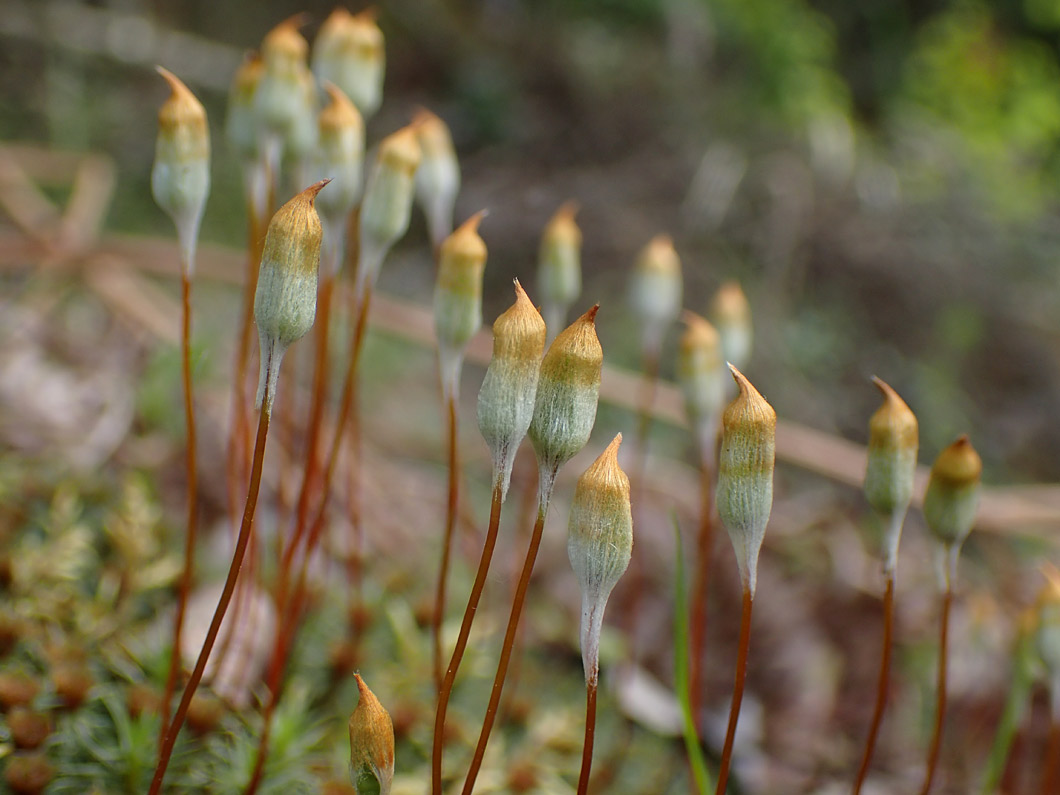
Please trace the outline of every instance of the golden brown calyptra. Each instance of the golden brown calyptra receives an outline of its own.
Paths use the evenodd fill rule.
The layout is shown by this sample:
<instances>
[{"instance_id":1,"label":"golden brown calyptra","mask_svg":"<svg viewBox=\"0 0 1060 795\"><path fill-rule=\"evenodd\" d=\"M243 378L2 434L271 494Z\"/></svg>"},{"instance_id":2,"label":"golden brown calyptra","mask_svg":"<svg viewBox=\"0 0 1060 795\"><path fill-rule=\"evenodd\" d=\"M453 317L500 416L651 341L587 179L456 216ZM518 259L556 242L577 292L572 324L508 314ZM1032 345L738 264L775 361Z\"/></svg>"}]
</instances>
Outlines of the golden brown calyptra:
<instances>
[{"instance_id":1,"label":"golden brown calyptra","mask_svg":"<svg viewBox=\"0 0 1060 795\"><path fill-rule=\"evenodd\" d=\"M270 414L275 395L280 364L287 348L310 329L315 318L318 273L322 235L322 227L314 205L315 196L330 180L321 180L295 196L277 211L270 222L264 245L254 304L254 311L261 349L261 366L257 401Z\"/></svg>"},{"instance_id":2,"label":"golden brown calyptra","mask_svg":"<svg viewBox=\"0 0 1060 795\"><path fill-rule=\"evenodd\" d=\"M351 750L350 763L351 782L359 795L375 794L390 795L394 773L395 741L393 723L389 714L366 684L359 674L355 674L359 692L359 702L349 720L349 733Z\"/></svg>"},{"instance_id":3,"label":"golden brown calyptra","mask_svg":"<svg viewBox=\"0 0 1060 795\"><path fill-rule=\"evenodd\" d=\"M502 501L507 493L516 451L526 433L532 418L546 334L544 321L519 283L515 279L516 302L496 320L493 326L493 353L478 396L478 418L479 428L490 450L493 466L494 486L500 486Z\"/></svg>"},{"instance_id":4,"label":"golden brown calyptra","mask_svg":"<svg viewBox=\"0 0 1060 795\"><path fill-rule=\"evenodd\" d=\"M770 405L738 369L730 364L730 369L740 392L723 412L723 432L718 466L717 503L718 513L732 540L744 587L753 595L755 591L758 559L772 507L775 445L776 413Z\"/></svg>"}]
</instances>

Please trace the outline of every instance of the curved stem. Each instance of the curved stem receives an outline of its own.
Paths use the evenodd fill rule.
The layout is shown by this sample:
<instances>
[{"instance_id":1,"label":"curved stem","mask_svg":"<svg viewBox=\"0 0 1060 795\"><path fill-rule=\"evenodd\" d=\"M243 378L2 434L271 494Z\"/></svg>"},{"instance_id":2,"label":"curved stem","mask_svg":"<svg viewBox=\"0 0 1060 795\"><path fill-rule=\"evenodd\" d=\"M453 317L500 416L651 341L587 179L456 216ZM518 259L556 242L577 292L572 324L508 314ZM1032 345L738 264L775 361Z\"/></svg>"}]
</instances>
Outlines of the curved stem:
<instances>
[{"instance_id":1,"label":"curved stem","mask_svg":"<svg viewBox=\"0 0 1060 795\"><path fill-rule=\"evenodd\" d=\"M445 398L448 420L447 442L448 446L448 498L440 568L437 586L432 624L433 646L433 667L436 690L440 692L443 678L442 667L441 630L445 607L447 578L450 560L453 531L457 516L459 493L459 468L458 459L456 401L452 391L448 390Z\"/></svg>"},{"instance_id":2,"label":"curved stem","mask_svg":"<svg viewBox=\"0 0 1060 795\"><path fill-rule=\"evenodd\" d=\"M728 725L719 768L716 795L725 795L735 735L745 683L753 602L753 597L749 588L745 585L743 591L741 621L735 679Z\"/></svg>"},{"instance_id":3,"label":"curved stem","mask_svg":"<svg viewBox=\"0 0 1060 795\"><path fill-rule=\"evenodd\" d=\"M577 791L577 795L587 795L593 752L596 718L597 682L595 678L586 685L586 718L582 760Z\"/></svg>"},{"instance_id":4,"label":"curved stem","mask_svg":"<svg viewBox=\"0 0 1060 795\"><path fill-rule=\"evenodd\" d=\"M1044 766L1039 792L1043 795L1052 795L1057 792L1060 787L1060 726L1054 718L1050 726Z\"/></svg>"},{"instance_id":5,"label":"curved stem","mask_svg":"<svg viewBox=\"0 0 1060 795\"><path fill-rule=\"evenodd\" d=\"M860 792L868 772L887 700L889 684L893 632L895 576L892 570L887 575L883 606L884 616L884 625L883 642L875 708L866 744L853 791L856 795Z\"/></svg>"},{"instance_id":6,"label":"curved stem","mask_svg":"<svg viewBox=\"0 0 1060 795\"><path fill-rule=\"evenodd\" d=\"M659 351L655 345L647 345L643 352L643 375L638 403L638 416L634 457L630 470L630 480L632 491L631 501L633 506L643 506L649 441L652 419L652 410L658 385L659 363ZM636 627L645 577L642 555L634 549L627 575L629 584L629 598L626 611L626 624L631 642L632 655L635 660L638 656Z\"/></svg>"},{"instance_id":7,"label":"curved stem","mask_svg":"<svg viewBox=\"0 0 1060 795\"><path fill-rule=\"evenodd\" d=\"M216 609L194 669L187 683L180 703L166 734L150 789L149 795L159 794L177 736L184 722L192 698L202 678L208 660L233 594L247 546L250 539L260 486L270 415L269 411L263 408L260 414L249 488L240 530L229 571Z\"/></svg>"},{"instance_id":8,"label":"curved stem","mask_svg":"<svg viewBox=\"0 0 1060 795\"><path fill-rule=\"evenodd\" d=\"M495 479L491 504L490 518L476 576L463 618L455 647L440 688L436 712L432 750L432 795L442 795L442 755L446 712L457 673L460 666L487 577L497 539L502 505L501 483Z\"/></svg>"},{"instance_id":9,"label":"curved stem","mask_svg":"<svg viewBox=\"0 0 1060 795\"><path fill-rule=\"evenodd\" d=\"M936 770L939 756L946 705L947 675L947 653L949 616L952 599L952 590L948 584L943 594L938 662L937 689L937 700L934 730L929 752L925 780L921 790L921 795L927 795L931 788Z\"/></svg>"},{"instance_id":10,"label":"curved stem","mask_svg":"<svg viewBox=\"0 0 1060 795\"><path fill-rule=\"evenodd\" d=\"M258 278L259 266L264 244L264 220L258 215L255 202L248 198L247 206L248 216L248 253L241 312L232 393L232 420L227 446L227 474L232 528L236 525L239 496L247 480L246 466L249 454L249 430L247 384L252 332L253 304Z\"/></svg>"},{"instance_id":11,"label":"curved stem","mask_svg":"<svg viewBox=\"0 0 1060 795\"><path fill-rule=\"evenodd\" d=\"M315 351L310 411L306 434L306 449L304 473L295 511L295 528L290 544L295 548L306 533L310 498L316 486L316 476L319 465L319 446L324 404L327 393L330 319L334 279L330 274L331 268L330 263L321 279L317 308L318 315L315 324L316 347ZM289 571L281 567L279 574L279 601L282 605L286 597L286 589L288 585Z\"/></svg>"},{"instance_id":12,"label":"curved stem","mask_svg":"<svg viewBox=\"0 0 1060 795\"><path fill-rule=\"evenodd\" d=\"M193 397L190 342L190 281L188 277L189 267L184 267L181 276L182 310L181 348L181 365L184 409L187 440L186 465L187 494L184 563L174 624L173 642L169 667L161 704L161 726L165 728L169 719L169 707L180 668L180 644L187 601L191 586L194 566L194 555L197 532L197 481L196 428ZM164 734L159 733L159 746L164 742Z\"/></svg>"},{"instance_id":13,"label":"curved stem","mask_svg":"<svg viewBox=\"0 0 1060 795\"><path fill-rule=\"evenodd\" d=\"M705 646L707 623L707 612L708 590L712 560L714 529L712 518L712 475L709 460L704 453L700 469L701 511L699 530L697 538L697 564L691 599L691 611L689 641L690 647L690 664L689 685L691 710L698 727L703 697L703 673L706 655Z\"/></svg>"},{"instance_id":14,"label":"curved stem","mask_svg":"<svg viewBox=\"0 0 1060 795\"><path fill-rule=\"evenodd\" d=\"M551 483L542 482L539 487L540 498L537 518L532 532L529 546L516 593L514 598L488 706L472 761L462 791L463 795L471 795L480 768L496 716L513 647L521 616L526 594L540 544L551 493ZM549 475L553 481L557 470L553 469L551 473L541 472L542 481Z\"/></svg>"}]
</instances>

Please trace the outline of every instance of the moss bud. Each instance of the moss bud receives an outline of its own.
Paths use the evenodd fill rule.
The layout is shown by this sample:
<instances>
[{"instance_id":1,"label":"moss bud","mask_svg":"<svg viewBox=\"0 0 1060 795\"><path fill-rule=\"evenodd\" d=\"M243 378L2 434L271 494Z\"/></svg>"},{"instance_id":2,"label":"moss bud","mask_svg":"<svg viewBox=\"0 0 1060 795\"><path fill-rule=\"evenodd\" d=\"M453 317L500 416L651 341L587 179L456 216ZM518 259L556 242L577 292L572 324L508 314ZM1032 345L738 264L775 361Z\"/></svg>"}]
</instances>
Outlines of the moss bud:
<instances>
[{"instance_id":1,"label":"moss bud","mask_svg":"<svg viewBox=\"0 0 1060 795\"><path fill-rule=\"evenodd\" d=\"M317 209L326 224L343 224L360 197L365 145L364 124L360 114L345 94L334 83L325 83L324 87L330 101L321 111L318 118L318 145L314 154L314 165L317 175L333 179L329 189L318 197L316 204Z\"/></svg>"},{"instance_id":2,"label":"moss bud","mask_svg":"<svg viewBox=\"0 0 1060 795\"><path fill-rule=\"evenodd\" d=\"M864 489L868 502L887 524L884 542L884 572L890 575L895 569L902 524L912 496L918 449L918 424L915 415L893 389L879 378L872 379L883 395L884 403L870 418L868 452Z\"/></svg>"},{"instance_id":3,"label":"moss bud","mask_svg":"<svg viewBox=\"0 0 1060 795\"><path fill-rule=\"evenodd\" d=\"M321 81L327 80L339 86L366 119L373 115L381 104L385 71L385 47L383 34L376 22L376 11L370 8L354 16L340 6L334 10L322 26L314 44L312 63L313 71Z\"/></svg>"},{"instance_id":4,"label":"moss bud","mask_svg":"<svg viewBox=\"0 0 1060 795\"><path fill-rule=\"evenodd\" d=\"M517 280L515 284L516 302L496 320L493 326L493 353L478 396L478 420L479 428L491 452L494 487L500 486L503 501L508 491L516 450L526 433L532 418L546 334L544 321Z\"/></svg>"},{"instance_id":5,"label":"moss bud","mask_svg":"<svg viewBox=\"0 0 1060 795\"><path fill-rule=\"evenodd\" d=\"M182 262L187 271L185 276L192 277L193 263L192 254L210 188L210 141L205 110L196 97L177 77L162 67L155 67L170 86L171 94L159 110L155 158L152 171L152 193L157 203L172 219L177 228L183 252Z\"/></svg>"},{"instance_id":6,"label":"moss bud","mask_svg":"<svg viewBox=\"0 0 1060 795\"><path fill-rule=\"evenodd\" d=\"M972 529L978 505L981 482L982 461L966 434L962 435L940 453L933 465L924 498L923 511L929 530L941 546L946 556L941 573L941 586L945 589L951 587L956 571L956 563L960 548Z\"/></svg>"},{"instance_id":7,"label":"moss bud","mask_svg":"<svg viewBox=\"0 0 1060 795\"><path fill-rule=\"evenodd\" d=\"M710 316L721 338L722 351L726 361L741 369L746 368L749 363L752 351L753 331L750 306L742 289L736 281L727 281L720 286L712 301Z\"/></svg>"},{"instance_id":8,"label":"moss bud","mask_svg":"<svg viewBox=\"0 0 1060 795\"><path fill-rule=\"evenodd\" d=\"M581 645L586 683L595 684L598 676L599 644L603 615L610 593L629 565L633 544L633 533L629 480L618 464L617 453L623 436L619 433L605 450L578 480L571 508L569 523L568 556L582 592Z\"/></svg>"},{"instance_id":9,"label":"moss bud","mask_svg":"<svg viewBox=\"0 0 1060 795\"><path fill-rule=\"evenodd\" d=\"M542 236L539 253L538 286L540 291L544 314L550 337L564 327L567 311L581 293L581 261L582 233L575 220L578 204L569 200L561 206L546 225Z\"/></svg>"},{"instance_id":10,"label":"moss bud","mask_svg":"<svg viewBox=\"0 0 1060 795\"><path fill-rule=\"evenodd\" d=\"M323 180L307 188L290 200L277 211L270 222L265 240L254 304L255 321L258 329L261 352L259 385L256 404L270 414L275 396L280 365L287 348L310 329L315 318L318 274L322 233L320 221L314 206L315 196L329 181Z\"/></svg>"},{"instance_id":11,"label":"moss bud","mask_svg":"<svg viewBox=\"0 0 1060 795\"><path fill-rule=\"evenodd\" d=\"M413 123L422 153L422 159L416 174L416 195L426 217L430 237L433 245L437 248L452 230L455 201L460 187L461 178L459 164L449 128L441 118L425 109L420 109L414 117Z\"/></svg>"},{"instance_id":12,"label":"moss bud","mask_svg":"<svg viewBox=\"0 0 1060 795\"><path fill-rule=\"evenodd\" d=\"M367 181L359 217L360 241L360 262L357 275L357 293L362 296L366 287L374 284L385 256L392 246L408 229L414 192L415 173L420 162L421 154L414 127L407 126L384 138L380 144L375 162Z\"/></svg>"},{"instance_id":13,"label":"moss bud","mask_svg":"<svg viewBox=\"0 0 1060 795\"><path fill-rule=\"evenodd\" d=\"M682 315L685 325L685 330L679 342L676 372L678 381L684 395L687 415L694 430L703 460L708 461L713 458L715 437L719 417L724 403L725 389L725 372L718 333L710 323L697 314L686 310Z\"/></svg>"},{"instance_id":14,"label":"moss bud","mask_svg":"<svg viewBox=\"0 0 1060 795\"><path fill-rule=\"evenodd\" d=\"M600 305L596 305L558 335L549 347L542 360L533 416L528 432L537 458L539 469L539 504L546 505L550 499L555 476L560 466L581 450L588 441L596 416L603 358L602 349L596 334L594 320Z\"/></svg>"},{"instance_id":15,"label":"moss bud","mask_svg":"<svg viewBox=\"0 0 1060 795\"><path fill-rule=\"evenodd\" d=\"M717 493L718 513L730 536L734 547L743 585L753 596L755 592L758 558L772 506L775 447L776 414L770 405L736 367L730 364L730 369L740 392L724 411L722 440L719 458Z\"/></svg>"},{"instance_id":16,"label":"moss bud","mask_svg":"<svg viewBox=\"0 0 1060 795\"><path fill-rule=\"evenodd\" d=\"M642 338L645 351L657 353L668 326L677 316L681 309L682 293L681 262L668 235L658 235L641 251L635 263L629 286L629 300L631 308L642 326Z\"/></svg>"},{"instance_id":17,"label":"moss bud","mask_svg":"<svg viewBox=\"0 0 1060 795\"><path fill-rule=\"evenodd\" d=\"M285 141L291 133L299 117L306 113L305 75L308 70L306 63L308 44L299 31L303 16L297 15L282 22L271 30L263 40L261 50L263 70L254 95L255 110L259 125L273 136Z\"/></svg>"},{"instance_id":18,"label":"moss bud","mask_svg":"<svg viewBox=\"0 0 1060 795\"><path fill-rule=\"evenodd\" d=\"M440 249L437 280L434 295L434 316L436 337L439 348L443 393L453 397L457 395L460 370L466 344L481 326L482 280L487 257L487 248L476 230L486 211L481 211L469 219L445 240Z\"/></svg>"},{"instance_id":19,"label":"moss bud","mask_svg":"<svg viewBox=\"0 0 1060 795\"><path fill-rule=\"evenodd\" d=\"M351 749L350 766L351 781L358 795L373 793L388 795L391 790L394 771L394 752L395 740L393 723L389 714L359 675L355 674L359 692L359 702L349 721L349 732Z\"/></svg>"},{"instance_id":20,"label":"moss bud","mask_svg":"<svg viewBox=\"0 0 1060 795\"><path fill-rule=\"evenodd\" d=\"M252 53L247 55L236 72L229 92L225 127L226 137L243 162L256 160L260 156L261 150L260 130L255 108L255 93L265 69L260 54Z\"/></svg>"}]
</instances>

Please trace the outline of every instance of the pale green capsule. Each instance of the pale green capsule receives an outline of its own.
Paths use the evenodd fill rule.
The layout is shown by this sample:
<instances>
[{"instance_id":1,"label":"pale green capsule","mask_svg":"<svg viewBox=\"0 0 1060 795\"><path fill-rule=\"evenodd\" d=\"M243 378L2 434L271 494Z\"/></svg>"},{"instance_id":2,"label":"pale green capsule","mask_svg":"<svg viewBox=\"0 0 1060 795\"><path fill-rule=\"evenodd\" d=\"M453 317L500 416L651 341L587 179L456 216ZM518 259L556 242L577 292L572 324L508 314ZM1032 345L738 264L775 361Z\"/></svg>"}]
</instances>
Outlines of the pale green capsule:
<instances>
[{"instance_id":1,"label":"pale green capsule","mask_svg":"<svg viewBox=\"0 0 1060 795\"><path fill-rule=\"evenodd\" d=\"M718 420L724 404L725 394L725 372L719 336L713 326L699 315L685 310L683 317L686 328L679 341L676 371L678 381L684 395L686 411L696 436L701 455L705 461L712 461Z\"/></svg>"},{"instance_id":2,"label":"pale green capsule","mask_svg":"<svg viewBox=\"0 0 1060 795\"><path fill-rule=\"evenodd\" d=\"M641 327L643 344L646 350L657 352L668 327L676 318L681 310L682 294L681 262L668 235L658 235L647 244L636 260L629 284L629 304Z\"/></svg>"},{"instance_id":3,"label":"pale green capsule","mask_svg":"<svg viewBox=\"0 0 1060 795\"><path fill-rule=\"evenodd\" d=\"M753 330L750 306L740 285L734 281L729 281L722 284L713 298L710 316L721 338L722 349L725 360L740 369L746 368L751 358L753 339Z\"/></svg>"},{"instance_id":4,"label":"pale green capsule","mask_svg":"<svg viewBox=\"0 0 1060 795\"><path fill-rule=\"evenodd\" d=\"M903 521L912 497L918 450L918 424L915 415L891 387L877 377L874 382L884 396L884 403L870 418L867 463L864 488L867 500L885 522L884 555L884 573L893 572L896 565L898 548Z\"/></svg>"},{"instance_id":5,"label":"pale green capsule","mask_svg":"<svg viewBox=\"0 0 1060 795\"><path fill-rule=\"evenodd\" d=\"M582 594L581 639L583 666L587 684L594 685L598 677L599 645L603 616L610 593L628 567L633 547L633 525L631 509L629 480L618 464L617 453L623 437L619 433L605 450L578 480L569 517L568 555Z\"/></svg>"},{"instance_id":6,"label":"pale green capsule","mask_svg":"<svg viewBox=\"0 0 1060 795\"><path fill-rule=\"evenodd\" d=\"M430 239L435 247L439 247L452 230L455 201L460 188L461 178L459 165L449 128L441 118L425 109L419 109L413 120L422 153L422 159L416 173L416 195L426 217Z\"/></svg>"},{"instance_id":7,"label":"pale green capsule","mask_svg":"<svg viewBox=\"0 0 1060 795\"><path fill-rule=\"evenodd\" d=\"M594 319L600 305L596 305L558 335L549 347L542 360L533 416L528 432L539 466L539 496L541 504L548 503L557 470L586 445L595 421L600 387L603 354L595 329Z\"/></svg>"},{"instance_id":8,"label":"pale green capsule","mask_svg":"<svg viewBox=\"0 0 1060 795\"><path fill-rule=\"evenodd\" d=\"M962 435L940 453L933 465L924 498L923 513L929 529L937 541L950 552L955 564L956 553L971 531L976 515L981 487L982 460L972 445L967 435Z\"/></svg>"},{"instance_id":9,"label":"pale green capsule","mask_svg":"<svg viewBox=\"0 0 1060 795\"><path fill-rule=\"evenodd\" d=\"M727 407L723 416L723 432L719 459L716 503L719 515L727 530L734 547L743 585L754 596L756 584L758 558L772 508L776 415L772 407L737 368L729 364L740 393Z\"/></svg>"},{"instance_id":10,"label":"pale green capsule","mask_svg":"<svg viewBox=\"0 0 1060 795\"><path fill-rule=\"evenodd\" d=\"M322 227L314 205L315 196L329 181L323 180L307 188L283 205L275 214L269 224L260 265L254 304L254 311L261 350L259 384L256 403L270 413L275 396L280 365L287 348L311 328L315 318L318 274L322 235Z\"/></svg>"},{"instance_id":11,"label":"pale green capsule","mask_svg":"<svg viewBox=\"0 0 1060 795\"><path fill-rule=\"evenodd\" d=\"M549 336L554 336L565 324L566 315L570 307L580 295L582 286L581 260L582 234L575 220L579 205L569 200L561 206L549 221L543 232L539 250L538 283Z\"/></svg>"},{"instance_id":12,"label":"pale green capsule","mask_svg":"<svg viewBox=\"0 0 1060 795\"><path fill-rule=\"evenodd\" d=\"M466 345L482 325L482 280L487 257L487 249L476 229L486 212L480 211L447 237L440 248L437 280L433 303L436 339L439 347L443 391L447 395L455 397L458 390L459 374Z\"/></svg>"},{"instance_id":13,"label":"pale green capsule","mask_svg":"<svg viewBox=\"0 0 1060 795\"><path fill-rule=\"evenodd\" d=\"M360 260L357 278L357 293L362 296L366 287L374 284L386 254L396 241L405 234L409 225L414 194L415 174L422 156L413 126L406 126L386 137L381 143L366 186L359 216L360 242Z\"/></svg>"},{"instance_id":14,"label":"pale green capsule","mask_svg":"<svg viewBox=\"0 0 1060 795\"><path fill-rule=\"evenodd\" d=\"M496 320L493 326L493 353L478 396L477 410L479 429L490 450L493 467L494 486L500 486L503 501L508 491L516 450L527 432L532 418L546 335L545 323L517 279L515 283L516 302Z\"/></svg>"},{"instance_id":15,"label":"pale green capsule","mask_svg":"<svg viewBox=\"0 0 1060 795\"><path fill-rule=\"evenodd\" d=\"M376 12L372 7L354 16L343 7L337 7L323 24L314 44L312 63L313 71L321 81L329 81L340 87L351 100L365 119L371 117L381 105L385 72L385 46L383 34L376 22Z\"/></svg>"},{"instance_id":16,"label":"pale green capsule","mask_svg":"<svg viewBox=\"0 0 1060 795\"><path fill-rule=\"evenodd\" d=\"M177 229L183 252L182 265L189 270L185 275L191 278L194 260L192 256L210 187L210 142L206 114L202 105L182 81L163 67L158 67L159 72L171 87L171 94L159 111L155 158L152 171L152 193L157 203L172 219Z\"/></svg>"}]
</instances>

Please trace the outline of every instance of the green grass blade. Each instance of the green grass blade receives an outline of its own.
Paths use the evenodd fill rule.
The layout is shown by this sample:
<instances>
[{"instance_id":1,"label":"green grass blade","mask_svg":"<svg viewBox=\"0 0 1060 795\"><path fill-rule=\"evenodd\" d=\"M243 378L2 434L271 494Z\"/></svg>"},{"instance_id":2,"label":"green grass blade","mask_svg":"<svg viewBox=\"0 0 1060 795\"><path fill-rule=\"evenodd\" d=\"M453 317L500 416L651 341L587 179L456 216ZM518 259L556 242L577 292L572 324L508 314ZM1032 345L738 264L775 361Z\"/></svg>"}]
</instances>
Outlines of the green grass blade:
<instances>
[{"instance_id":1,"label":"green grass blade","mask_svg":"<svg viewBox=\"0 0 1060 795\"><path fill-rule=\"evenodd\" d=\"M688 644L689 622L684 574L681 531L676 513L672 517L674 525L676 545L674 626L675 648L675 685L683 719L683 736L694 780L701 795L707 795L712 789L704 753L697 732L690 699L688 660Z\"/></svg>"},{"instance_id":2,"label":"green grass blade","mask_svg":"<svg viewBox=\"0 0 1060 795\"><path fill-rule=\"evenodd\" d=\"M984 771L982 784L979 791L983 795L992 795L996 792L1005 767L1016 730L1028 706L1033 675L1032 669L1033 633L1021 630L1013 655L1012 676L1007 698L987 760Z\"/></svg>"}]
</instances>

